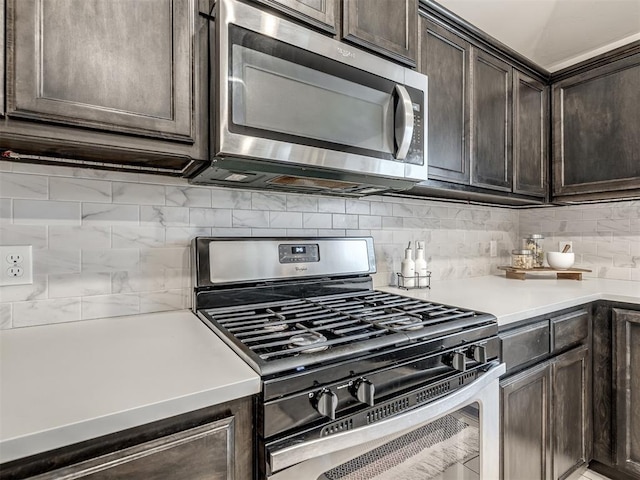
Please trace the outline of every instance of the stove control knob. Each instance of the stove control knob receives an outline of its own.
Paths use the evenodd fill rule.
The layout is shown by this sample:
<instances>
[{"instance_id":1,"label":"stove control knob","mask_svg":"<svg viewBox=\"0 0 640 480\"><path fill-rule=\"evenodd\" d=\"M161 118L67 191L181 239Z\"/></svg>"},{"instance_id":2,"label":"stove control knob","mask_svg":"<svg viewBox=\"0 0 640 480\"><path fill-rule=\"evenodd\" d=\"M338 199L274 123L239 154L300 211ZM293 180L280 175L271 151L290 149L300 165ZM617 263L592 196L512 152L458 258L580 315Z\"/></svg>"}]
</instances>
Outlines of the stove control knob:
<instances>
[{"instance_id":1,"label":"stove control knob","mask_svg":"<svg viewBox=\"0 0 640 480\"><path fill-rule=\"evenodd\" d=\"M365 378L361 378L355 382L352 391L353 396L359 401L366 404L370 406L374 406L375 387L373 383Z\"/></svg>"},{"instance_id":2,"label":"stove control knob","mask_svg":"<svg viewBox=\"0 0 640 480\"><path fill-rule=\"evenodd\" d=\"M337 395L328 389L324 389L316 395L315 403L315 407L318 412L322 415L328 417L333 420L335 420L335 416L338 403L338 399Z\"/></svg>"},{"instance_id":3,"label":"stove control knob","mask_svg":"<svg viewBox=\"0 0 640 480\"><path fill-rule=\"evenodd\" d=\"M462 372L466 372L466 356L464 352L458 351L460 352L453 352L449 357L446 363L456 370Z\"/></svg>"},{"instance_id":4,"label":"stove control knob","mask_svg":"<svg viewBox=\"0 0 640 480\"><path fill-rule=\"evenodd\" d=\"M468 351L470 357L474 360L479 363L487 363L487 356L486 347L482 345L473 345Z\"/></svg>"}]
</instances>

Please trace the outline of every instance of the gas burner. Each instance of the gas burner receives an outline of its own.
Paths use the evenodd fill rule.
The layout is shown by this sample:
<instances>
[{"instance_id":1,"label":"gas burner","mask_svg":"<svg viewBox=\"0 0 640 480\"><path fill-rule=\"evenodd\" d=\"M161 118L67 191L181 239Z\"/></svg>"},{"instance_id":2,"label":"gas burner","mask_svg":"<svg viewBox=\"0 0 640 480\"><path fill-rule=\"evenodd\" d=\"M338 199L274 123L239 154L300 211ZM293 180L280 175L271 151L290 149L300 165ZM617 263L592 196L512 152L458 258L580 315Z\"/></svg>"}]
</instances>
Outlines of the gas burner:
<instances>
[{"instance_id":1,"label":"gas burner","mask_svg":"<svg viewBox=\"0 0 640 480\"><path fill-rule=\"evenodd\" d=\"M418 319L410 318L400 319L388 325L391 327L400 329L406 331L420 330L424 327Z\"/></svg>"},{"instance_id":2,"label":"gas burner","mask_svg":"<svg viewBox=\"0 0 640 480\"><path fill-rule=\"evenodd\" d=\"M261 328L266 331L272 332L276 332L283 331L288 329L288 325L285 323L265 323Z\"/></svg>"},{"instance_id":3,"label":"gas burner","mask_svg":"<svg viewBox=\"0 0 640 480\"><path fill-rule=\"evenodd\" d=\"M289 348L312 346L312 347L300 351L303 353L312 353L322 351L327 349L328 345L324 344L327 339L323 334L307 332L295 335L290 338ZM314 346L315 344L319 345Z\"/></svg>"}]
</instances>

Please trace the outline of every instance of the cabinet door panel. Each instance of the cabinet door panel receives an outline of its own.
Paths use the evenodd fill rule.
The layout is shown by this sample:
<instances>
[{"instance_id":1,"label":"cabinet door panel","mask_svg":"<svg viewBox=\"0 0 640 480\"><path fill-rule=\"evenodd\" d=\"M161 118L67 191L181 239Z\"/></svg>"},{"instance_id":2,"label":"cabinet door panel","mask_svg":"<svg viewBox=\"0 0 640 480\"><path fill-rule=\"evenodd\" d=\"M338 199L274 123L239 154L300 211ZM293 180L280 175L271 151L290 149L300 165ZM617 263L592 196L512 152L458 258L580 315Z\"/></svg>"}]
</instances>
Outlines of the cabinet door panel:
<instances>
[{"instance_id":1,"label":"cabinet door panel","mask_svg":"<svg viewBox=\"0 0 640 480\"><path fill-rule=\"evenodd\" d=\"M615 336L615 367L617 431L616 436L617 468L622 471L632 476L640 476L640 312L620 309L613 309Z\"/></svg>"},{"instance_id":2,"label":"cabinet door panel","mask_svg":"<svg viewBox=\"0 0 640 480\"><path fill-rule=\"evenodd\" d=\"M91 0L12 0L14 16L13 33L15 37L13 77L6 80L12 84L14 95L8 98L8 112L10 116L93 128L188 141L193 138L192 69L195 7L192 0L117 0L113 1Z\"/></svg>"},{"instance_id":3,"label":"cabinet door panel","mask_svg":"<svg viewBox=\"0 0 640 480\"><path fill-rule=\"evenodd\" d=\"M503 459L501 478L505 480L519 479L524 480L544 480L549 478L550 472L549 447L549 414L550 366L547 362L500 383L501 387L502 415L502 429L501 442Z\"/></svg>"},{"instance_id":4,"label":"cabinet door panel","mask_svg":"<svg viewBox=\"0 0 640 480\"><path fill-rule=\"evenodd\" d=\"M630 57L561 81L553 86L554 106L554 150L553 154L554 170L554 195L604 192L636 188L640 188L640 115L640 53Z\"/></svg>"},{"instance_id":5,"label":"cabinet door panel","mask_svg":"<svg viewBox=\"0 0 640 480\"><path fill-rule=\"evenodd\" d=\"M123 450L59 470L34 477L33 480L52 480L62 478L69 480L79 479L96 480L111 480L131 478L162 480L172 480L177 478L185 480L230 480L235 478L233 461L234 449L234 423L232 417Z\"/></svg>"},{"instance_id":6,"label":"cabinet door panel","mask_svg":"<svg viewBox=\"0 0 640 480\"><path fill-rule=\"evenodd\" d=\"M383 54L393 59L412 66L416 66L417 44L418 0L377 0L373 2L369 0L344 0L343 7L343 39L347 40Z\"/></svg>"},{"instance_id":7,"label":"cabinet door panel","mask_svg":"<svg viewBox=\"0 0 640 480\"><path fill-rule=\"evenodd\" d=\"M589 352L588 347L581 347L556 357L552 365L552 386L553 392L551 408L553 479L564 479L578 467L588 462L590 457L591 429L591 409L590 402L591 394L590 381Z\"/></svg>"},{"instance_id":8,"label":"cabinet door panel","mask_svg":"<svg viewBox=\"0 0 640 480\"><path fill-rule=\"evenodd\" d=\"M283 11L290 15L318 28L322 29L331 33L336 33L335 16L335 4L334 0L253 0L268 5Z\"/></svg>"},{"instance_id":9,"label":"cabinet door panel","mask_svg":"<svg viewBox=\"0 0 640 480\"><path fill-rule=\"evenodd\" d=\"M474 48L473 53L472 82L473 86L472 141L473 146L471 155L472 173L472 184L488 188L506 191L510 191L512 187L511 155L512 143L511 132L512 70L509 65L489 55Z\"/></svg>"},{"instance_id":10,"label":"cabinet door panel","mask_svg":"<svg viewBox=\"0 0 640 480\"><path fill-rule=\"evenodd\" d=\"M5 0L0 0L0 117L4 116L5 110Z\"/></svg>"},{"instance_id":11,"label":"cabinet door panel","mask_svg":"<svg viewBox=\"0 0 640 480\"><path fill-rule=\"evenodd\" d=\"M470 110L469 105L469 44L441 27L421 17L420 23L421 39L421 69L429 78L428 119L428 161L430 178L452 182L468 184L470 180L469 164L470 160L469 127Z\"/></svg>"},{"instance_id":12,"label":"cabinet door panel","mask_svg":"<svg viewBox=\"0 0 640 480\"><path fill-rule=\"evenodd\" d=\"M517 71L514 71L514 102L513 125L514 148L513 155L514 183L514 192L542 197L546 196L547 186L546 175L548 159L548 88L540 82L534 80Z\"/></svg>"}]
</instances>

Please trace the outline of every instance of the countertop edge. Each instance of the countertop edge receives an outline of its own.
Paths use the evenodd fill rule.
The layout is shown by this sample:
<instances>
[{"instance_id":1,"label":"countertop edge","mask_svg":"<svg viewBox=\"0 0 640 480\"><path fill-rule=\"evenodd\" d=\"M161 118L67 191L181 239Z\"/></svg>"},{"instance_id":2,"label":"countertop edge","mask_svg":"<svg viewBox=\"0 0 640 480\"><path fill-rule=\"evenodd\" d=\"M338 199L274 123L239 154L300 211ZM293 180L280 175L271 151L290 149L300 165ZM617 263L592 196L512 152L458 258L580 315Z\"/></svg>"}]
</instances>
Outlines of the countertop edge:
<instances>
[{"instance_id":1,"label":"countertop edge","mask_svg":"<svg viewBox=\"0 0 640 480\"><path fill-rule=\"evenodd\" d=\"M209 390L144 406L81 422L6 440L0 443L0 464L9 462L66 446L144 425L152 422L195 411L199 409L213 406L259 393L261 388L260 379L256 377ZM61 438L67 439L63 445L60 441Z\"/></svg>"}]
</instances>

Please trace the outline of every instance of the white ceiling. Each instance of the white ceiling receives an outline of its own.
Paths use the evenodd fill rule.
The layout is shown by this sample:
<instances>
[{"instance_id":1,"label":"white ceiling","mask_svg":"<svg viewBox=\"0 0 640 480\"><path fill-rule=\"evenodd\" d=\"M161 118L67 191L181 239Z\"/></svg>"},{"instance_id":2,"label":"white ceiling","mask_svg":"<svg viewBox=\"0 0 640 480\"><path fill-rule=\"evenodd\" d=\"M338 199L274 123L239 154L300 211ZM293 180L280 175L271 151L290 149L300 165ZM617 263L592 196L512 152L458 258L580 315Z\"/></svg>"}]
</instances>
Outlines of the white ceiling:
<instances>
[{"instance_id":1,"label":"white ceiling","mask_svg":"<svg viewBox=\"0 0 640 480\"><path fill-rule=\"evenodd\" d=\"M640 39L640 0L436 0L442 5L467 21L549 71L553 72L612 49Z\"/></svg>"}]
</instances>

